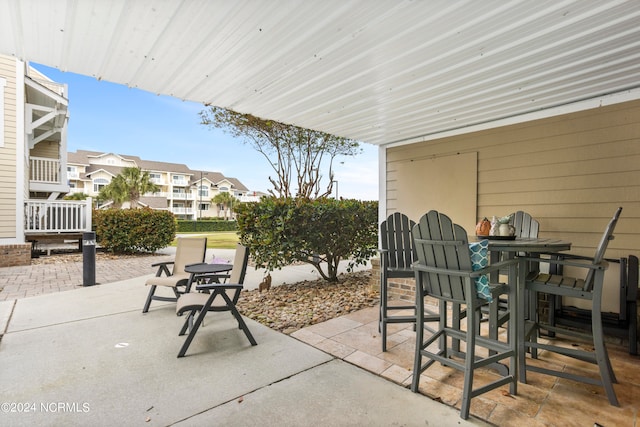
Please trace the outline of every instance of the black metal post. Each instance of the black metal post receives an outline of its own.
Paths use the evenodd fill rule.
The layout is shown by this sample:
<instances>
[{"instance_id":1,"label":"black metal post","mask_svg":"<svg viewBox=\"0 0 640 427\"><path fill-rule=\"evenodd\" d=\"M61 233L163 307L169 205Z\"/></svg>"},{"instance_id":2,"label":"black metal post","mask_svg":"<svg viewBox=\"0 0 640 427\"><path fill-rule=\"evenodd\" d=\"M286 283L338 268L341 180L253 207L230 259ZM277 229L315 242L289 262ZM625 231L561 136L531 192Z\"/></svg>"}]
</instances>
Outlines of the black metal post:
<instances>
[{"instance_id":1,"label":"black metal post","mask_svg":"<svg viewBox=\"0 0 640 427\"><path fill-rule=\"evenodd\" d=\"M84 232L83 235L82 245L83 259L83 286L91 286L95 285L96 257L96 237L95 232Z\"/></svg>"}]
</instances>

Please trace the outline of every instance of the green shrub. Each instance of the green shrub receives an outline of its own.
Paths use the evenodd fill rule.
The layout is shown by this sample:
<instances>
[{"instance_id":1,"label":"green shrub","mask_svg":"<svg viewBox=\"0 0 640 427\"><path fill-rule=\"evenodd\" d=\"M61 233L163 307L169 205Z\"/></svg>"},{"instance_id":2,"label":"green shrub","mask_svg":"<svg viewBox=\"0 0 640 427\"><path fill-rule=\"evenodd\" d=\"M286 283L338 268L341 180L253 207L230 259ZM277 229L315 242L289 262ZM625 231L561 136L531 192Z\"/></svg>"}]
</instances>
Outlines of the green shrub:
<instances>
[{"instance_id":1,"label":"green shrub","mask_svg":"<svg viewBox=\"0 0 640 427\"><path fill-rule=\"evenodd\" d=\"M177 220L177 232L181 233L188 232L206 232L229 231L237 231L237 221L229 221L222 219L203 220L205 219L197 221L183 220Z\"/></svg>"},{"instance_id":2,"label":"green shrub","mask_svg":"<svg viewBox=\"0 0 640 427\"><path fill-rule=\"evenodd\" d=\"M236 211L241 242L249 248L256 263L270 270L283 267L294 262L304 262L313 265L324 279L333 282L337 281L337 266L342 259L350 259L348 270L358 264L365 264L368 259L376 253L377 243L377 235L378 201L340 200L322 198L313 200L303 199L264 197L260 202L244 203L237 207ZM327 272L323 271L321 263L326 263Z\"/></svg>"},{"instance_id":3,"label":"green shrub","mask_svg":"<svg viewBox=\"0 0 640 427\"><path fill-rule=\"evenodd\" d=\"M169 245L176 236L176 221L174 215L167 211L159 211L145 208L143 209L119 209L93 210L93 223L95 228L97 241L106 251L117 253L154 252Z\"/></svg>"}]
</instances>

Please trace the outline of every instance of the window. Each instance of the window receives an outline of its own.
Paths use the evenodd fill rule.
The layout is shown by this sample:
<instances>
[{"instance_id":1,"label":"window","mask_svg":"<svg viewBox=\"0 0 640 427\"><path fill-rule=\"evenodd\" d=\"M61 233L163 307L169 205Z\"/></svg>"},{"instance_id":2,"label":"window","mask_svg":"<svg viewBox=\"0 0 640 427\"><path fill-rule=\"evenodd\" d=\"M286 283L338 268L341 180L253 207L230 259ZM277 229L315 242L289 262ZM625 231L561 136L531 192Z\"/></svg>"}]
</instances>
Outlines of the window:
<instances>
[{"instance_id":1,"label":"window","mask_svg":"<svg viewBox=\"0 0 640 427\"><path fill-rule=\"evenodd\" d=\"M162 178L160 173L156 173L150 172L149 175L150 181L154 183L160 183L162 182Z\"/></svg>"},{"instance_id":2,"label":"window","mask_svg":"<svg viewBox=\"0 0 640 427\"><path fill-rule=\"evenodd\" d=\"M199 188L198 193L198 197L204 197L208 198L209 196L209 188L208 186L200 185Z\"/></svg>"},{"instance_id":3,"label":"window","mask_svg":"<svg viewBox=\"0 0 640 427\"><path fill-rule=\"evenodd\" d=\"M93 189L94 193L99 193L101 189L108 185L109 183L110 182L106 179L102 178L98 178L93 180Z\"/></svg>"},{"instance_id":4,"label":"window","mask_svg":"<svg viewBox=\"0 0 640 427\"><path fill-rule=\"evenodd\" d=\"M201 211L204 211L209 210L209 204L207 203L202 203L198 205L198 209Z\"/></svg>"},{"instance_id":5,"label":"window","mask_svg":"<svg viewBox=\"0 0 640 427\"><path fill-rule=\"evenodd\" d=\"M78 174L76 166L67 166L67 177L70 179L78 179L79 174Z\"/></svg>"},{"instance_id":6,"label":"window","mask_svg":"<svg viewBox=\"0 0 640 427\"><path fill-rule=\"evenodd\" d=\"M173 194L173 198L185 199L187 198L187 194L184 190L183 188L174 188L172 194Z\"/></svg>"},{"instance_id":7,"label":"window","mask_svg":"<svg viewBox=\"0 0 640 427\"><path fill-rule=\"evenodd\" d=\"M219 186L219 192L229 192L229 188L225 186L221 186L220 188Z\"/></svg>"}]
</instances>

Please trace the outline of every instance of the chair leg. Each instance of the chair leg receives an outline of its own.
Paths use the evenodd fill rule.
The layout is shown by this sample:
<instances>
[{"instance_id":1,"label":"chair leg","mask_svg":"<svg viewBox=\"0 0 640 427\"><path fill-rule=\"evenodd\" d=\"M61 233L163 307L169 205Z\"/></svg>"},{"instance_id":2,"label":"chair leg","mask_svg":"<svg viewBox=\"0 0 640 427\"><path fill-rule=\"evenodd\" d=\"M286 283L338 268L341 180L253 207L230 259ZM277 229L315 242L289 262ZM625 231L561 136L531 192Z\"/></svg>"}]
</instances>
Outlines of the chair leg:
<instances>
[{"instance_id":1,"label":"chair leg","mask_svg":"<svg viewBox=\"0 0 640 427\"><path fill-rule=\"evenodd\" d=\"M497 296L493 301L489 303L488 325L489 333L489 338L496 340L498 339L499 310L499 300ZM493 350L489 350L488 352L490 356L491 355L498 353ZM477 325L478 335L480 328L480 322L478 322ZM478 314L481 315L481 312Z\"/></svg>"},{"instance_id":2,"label":"chair leg","mask_svg":"<svg viewBox=\"0 0 640 427\"><path fill-rule=\"evenodd\" d=\"M540 318L538 302L541 295L537 292L529 292L530 304L530 313L531 319L536 323L535 331L535 335L532 333L530 336L532 342L537 342L538 337L540 337L540 328L537 326L540 322ZM549 295L547 296L549 303L549 312L555 311L555 304L554 302L555 296ZM537 347L530 347L531 356L534 360L538 358L538 351ZM551 331L547 331L549 338L555 337Z\"/></svg>"},{"instance_id":3,"label":"chair leg","mask_svg":"<svg viewBox=\"0 0 640 427\"><path fill-rule=\"evenodd\" d=\"M465 359L465 367L463 389L460 417L465 420L469 418L470 405L472 396L475 356L475 340L476 334L475 321L478 317L478 313L469 313L467 320L466 344L467 344Z\"/></svg>"},{"instance_id":4,"label":"chair leg","mask_svg":"<svg viewBox=\"0 0 640 427\"><path fill-rule=\"evenodd\" d=\"M157 286L155 285L151 285L148 295L147 299L143 308L143 313L147 313L149 309L151 302Z\"/></svg>"},{"instance_id":5,"label":"chair leg","mask_svg":"<svg viewBox=\"0 0 640 427\"><path fill-rule=\"evenodd\" d=\"M192 310L187 316L183 325L179 333L179 336L182 336L189 330L193 327L193 319L197 310Z\"/></svg>"},{"instance_id":6,"label":"chair leg","mask_svg":"<svg viewBox=\"0 0 640 427\"><path fill-rule=\"evenodd\" d=\"M610 404L614 406L619 406L618 400L615 393L612 383L617 381L610 362L604 342L603 332L600 307L597 306L592 309L592 330L596 360L600 373L604 389Z\"/></svg>"},{"instance_id":7,"label":"chair leg","mask_svg":"<svg viewBox=\"0 0 640 427\"><path fill-rule=\"evenodd\" d=\"M190 345L202 322L207 312L205 310L201 310L198 315L194 323L192 328L190 330L188 335L179 352L177 357L179 358L184 356ZM185 326L181 329L184 330L186 325L188 325L189 318L187 320Z\"/></svg>"},{"instance_id":8,"label":"chair leg","mask_svg":"<svg viewBox=\"0 0 640 427\"><path fill-rule=\"evenodd\" d=\"M638 312L637 303L636 301L633 301L628 304L629 307L628 312L630 316L628 320L629 324L629 336L628 334L629 342L629 354L634 355L638 355L638 347L637 343L638 327L637 318L633 314Z\"/></svg>"},{"instance_id":9,"label":"chair leg","mask_svg":"<svg viewBox=\"0 0 640 427\"><path fill-rule=\"evenodd\" d=\"M417 280L416 287L416 310L417 308L416 317L416 340L414 362L413 376L411 388L411 392L417 393L419 390L419 382L421 373L422 357L421 349L422 349L424 333L424 295L419 291L421 285Z\"/></svg>"},{"instance_id":10,"label":"chair leg","mask_svg":"<svg viewBox=\"0 0 640 427\"><path fill-rule=\"evenodd\" d=\"M234 305L231 310L234 316L238 322L240 329L243 330L247 338L253 347L257 345L257 343L255 339L251 333L248 327L242 318L242 317L235 307Z\"/></svg>"},{"instance_id":11,"label":"chair leg","mask_svg":"<svg viewBox=\"0 0 640 427\"><path fill-rule=\"evenodd\" d=\"M381 334L382 344L382 351L385 352L387 351L386 345L387 337L387 321L386 323L388 313L387 300L387 285L386 280L382 277L380 284L380 311L379 330Z\"/></svg>"},{"instance_id":12,"label":"chair leg","mask_svg":"<svg viewBox=\"0 0 640 427\"><path fill-rule=\"evenodd\" d=\"M452 328L457 330L461 330L461 305L457 303L452 303ZM461 355L460 346L460 340L453 337L452 342L452 353L455 355ZM444 304L445 308L446 311L446 304ZM475 325L470 325L475 328ZM444 347L446 349L446 343ZM466 317L471 317L470 315Z\"/></svg>"}]
</instances>

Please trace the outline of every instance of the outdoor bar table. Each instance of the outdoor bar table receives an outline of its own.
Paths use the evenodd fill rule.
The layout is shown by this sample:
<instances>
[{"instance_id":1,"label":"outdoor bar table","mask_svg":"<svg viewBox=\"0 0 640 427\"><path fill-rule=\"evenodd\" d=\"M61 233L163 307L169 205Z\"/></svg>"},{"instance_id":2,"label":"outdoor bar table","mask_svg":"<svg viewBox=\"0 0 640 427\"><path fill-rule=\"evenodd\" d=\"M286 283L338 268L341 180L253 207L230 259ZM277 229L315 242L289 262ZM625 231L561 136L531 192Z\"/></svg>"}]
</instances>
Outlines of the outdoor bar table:
<instances>
[{"instance_id":1,"label":"outdoor bar table","mask_svg":"<svg viewBox=\"0 0 640 427\"><path fill-rule=\"evenodd\" d=\"M500 239L488 237L489 243L490 258L491 262L496 262L500 260L500 253L504 254L504 259L510 259L516 257L518 253L524 253L528 256L536 256L536 254L552 254L570 250L571 248L571 242L558 239L542 238L528 238ZM527 263L523 261L518 266L518 275L516 296L516 313L512 313L511 319L515 318L516 324L515 338L517 343L517 350L520 355L524 350L524 344L519 337L524 337L524 331L525 321L532 312L532 308L526 306L526 301L524 288L526 275L530 272ZM497 322L497 319L490 316L489 322ZM533 306L533 301L531 301L531 306Z\"/></svg>"}]
</instances>

